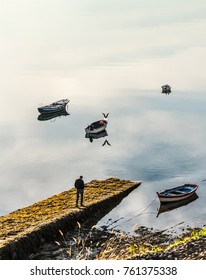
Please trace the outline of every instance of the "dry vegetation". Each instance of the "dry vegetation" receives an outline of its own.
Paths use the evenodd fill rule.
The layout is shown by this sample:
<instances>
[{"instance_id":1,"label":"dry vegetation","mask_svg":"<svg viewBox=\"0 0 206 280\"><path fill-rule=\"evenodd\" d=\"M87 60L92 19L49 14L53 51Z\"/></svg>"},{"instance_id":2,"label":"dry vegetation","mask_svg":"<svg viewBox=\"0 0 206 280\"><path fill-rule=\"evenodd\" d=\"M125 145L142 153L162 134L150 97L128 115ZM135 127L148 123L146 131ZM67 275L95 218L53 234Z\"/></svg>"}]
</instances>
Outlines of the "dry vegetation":
<instances>
[{"instance_id":1,"label":"dry vegetation","mask_svg":"<svg viewBox=\"0 0 206 280\"><path fill-rule=\"evenodd\" d=\"M66 234L60 232L60 238L52 242L43 245L36 253L31 255L30 259L44 259L87 260L145 260L168 259L172 260L177 259L206 259L206 228L193 229L191 228L178 237L170 234L164 230L160 231L154 231L151 229L144 227L139 227L135 235L131 236L115 230L108 230L106 226L100 228L95 225L88 227L88 225L77 223L77 224L73 231Z\"/></svg>"}]
</instances>

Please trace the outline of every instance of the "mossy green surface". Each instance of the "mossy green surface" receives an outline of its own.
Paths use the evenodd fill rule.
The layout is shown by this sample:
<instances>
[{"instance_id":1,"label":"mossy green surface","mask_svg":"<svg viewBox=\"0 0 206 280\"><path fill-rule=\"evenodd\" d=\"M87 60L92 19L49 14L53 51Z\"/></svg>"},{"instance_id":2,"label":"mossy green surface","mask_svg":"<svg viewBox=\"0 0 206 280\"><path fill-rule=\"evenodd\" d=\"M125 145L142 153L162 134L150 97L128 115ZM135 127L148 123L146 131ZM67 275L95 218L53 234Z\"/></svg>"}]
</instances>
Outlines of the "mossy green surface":
<instances>
[{"instance_id":1,"label":"mossy green surface","mask_svg":"<svg viewBox=\"0 0 206 280\"><path fill-rule=\"evenodd\" d=\"M84 211L84 207L80 209L75 207L76 191L74 187L68 190L53 196L46 199L38 202L30 206L19 209L7 215L0 217L0 222L1 226L0 231L0 248L6 244L19 238L20 237L56 220L79 211ZM132 182L128 180L122 180L115 178L111 178L104 180L94 180L90 182L85 184L85 188L84 199L86 207L90 206L127 190L136 186L140 185L140 182Z\"/></svg>"},{"instance_id":2,"label":"mossy green surface","mask_svg":"<svg viewBox=\"0 0 206 280\"><path fill-rule=\"evenodd\" d=\"M182 237L176 239L172 242L166 245L152 245L146 242L144 242L141 244L135 244L130 245L129 250L130 253L134 255L138 255L151 253L155 253L169 250L182 244L184 244L202 237L205 237L206 235L206 228L202 227L204 228L191 230L191 232Z\"/></svg>"}]
</instances>

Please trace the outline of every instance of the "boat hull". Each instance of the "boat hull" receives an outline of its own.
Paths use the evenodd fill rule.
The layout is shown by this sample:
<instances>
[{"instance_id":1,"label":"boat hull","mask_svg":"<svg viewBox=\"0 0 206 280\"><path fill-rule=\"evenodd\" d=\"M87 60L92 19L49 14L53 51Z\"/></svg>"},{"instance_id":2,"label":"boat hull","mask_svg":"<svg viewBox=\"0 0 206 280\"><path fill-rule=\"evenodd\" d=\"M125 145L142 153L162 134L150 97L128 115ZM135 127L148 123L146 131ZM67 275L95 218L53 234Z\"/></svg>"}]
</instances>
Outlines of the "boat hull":
<instances>
[{"instance_id":1,"label":"boat hull","mask_svg":"<svg viewBox=\"0 0 206 280\"><path fill-rule=\"evenodd\" d=\"M43 114L45 113L42 113L40 114L37 119L40 121L47 121L52 119L55 118L63 116L66 116L70 114L65 110L65 108L62 109L62 110L55 112Z\"/></svg>"},{"instance_id":2,"label":"boat hull","mask_svg":"<svg viewBox=\"0 0 206 280\"><path fill-rule=\"evenodd\" d=\"M187 184L180 186L169 189L164 190L160 192L157 192L158 197L161 203L165 203L176 202L186 199L193 195L196 191L198 187L197 185L193 184Z\"/></svg>"},{"instance_id":3,"label":"boat hull","mask_svg":"<svg viewBox=\"0 0 206 280\"><path fill-rule=\"evenodd\" d=\"M105 120L102 120L95 122L87 126L85 129L86 134L97 134L104 131L105 130L106 130L107 125L107 121Z\"/></svg>"},{"instance_id":4,"label":"boat hull","mask_svg":"<svg viewBox=\"0 0 206 280\"><path fill-rule=\"evenodd\" d=\"M69 101L68 99L64 99L57 101L49 105L44 106L40 107L38 107L38 109L39 113L44 114L49 114L61 111L61 110L65 109L65 107Z\"/></svg>"}]
</instances>

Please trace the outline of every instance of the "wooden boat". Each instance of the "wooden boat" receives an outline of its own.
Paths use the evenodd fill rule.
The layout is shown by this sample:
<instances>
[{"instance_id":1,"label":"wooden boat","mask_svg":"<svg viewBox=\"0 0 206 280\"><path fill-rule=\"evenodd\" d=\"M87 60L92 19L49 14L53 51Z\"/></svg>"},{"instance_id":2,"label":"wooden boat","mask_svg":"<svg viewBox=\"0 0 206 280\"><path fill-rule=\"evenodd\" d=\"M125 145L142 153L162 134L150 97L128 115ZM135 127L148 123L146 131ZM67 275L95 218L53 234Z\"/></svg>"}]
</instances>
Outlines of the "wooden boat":
<instances>
[{"instance_id":1,"label":"wooden boat","mask_svg":"<svg viewBox=\"0 0 206 280\"><path fill-rule=\"evenodd\" d=\"M157 192L160 202L164 203L180 201L181 200L183 200L189 197L195 193L198 188L198 185L194 184L185 184L180 186L179 186Z\"/></svg>"},{"instance_id":2,"label":"wooden boat","mask_svg":"<svg viewBox=\"0 0 206 280\"><path fill-rule=\"evenodd\" d=\"M166 84L161 87L162 89L162 93L166 93L167 94L171 93L171 86L170 86L167 84Z\"/></svg>"},{"instance_id":3,"label":"wooden boat","mask_svg":"<svg viewBox=\"0 0 206 280\"><path fill-rule=\"evenodd\" d=\"M38 116L38 120L41 121L46 121L59 117L64 116L68 116L69 114L64 107L62 110L56 112L48 113L44 114L46 113L42 113Z\"/></svg>"},{"instance_id":4,"label":"wooden boat","mask_svg":"<svg viewBox=\"0 0 206 280\"><path fill-rule=\"evenodd\" d=\"M176 209L180 207L185 206L194 201L198 198L198 197L197 193L193 193L192 195L187 198L186 198L183 200L167 203L160 203L160 205L158 209L157 210L157 214L156 218L157 217L162 213L170 211Z\"/></svg>"},{"instance_id":5,"label":"wooden boat","mask_svg":"<svg viewBox=\"0 0 206 280\"><path fill-rule=\"evenodd\" d=\"M106 129L108 122L107 120L108 114L107 115L103 114L104 115L104 119L102 119L98 121L92 123L85 128L86 135L87 134L96 134L101 132L105 130L106 130Z\"/></svg>"},{"instance_id":6,"label":"wooden boat","mask_svg":"<svg viewBox=\"0 0 206 280\"><path fill-rule=\"evenodd\" d=\"M44 114L57 112L63 110L68 103L69 101L69 99L64 99L54 102L51 104L45 106L39 107L38 108L39 113L40 113Z\"/></svg>"}]
</instances>

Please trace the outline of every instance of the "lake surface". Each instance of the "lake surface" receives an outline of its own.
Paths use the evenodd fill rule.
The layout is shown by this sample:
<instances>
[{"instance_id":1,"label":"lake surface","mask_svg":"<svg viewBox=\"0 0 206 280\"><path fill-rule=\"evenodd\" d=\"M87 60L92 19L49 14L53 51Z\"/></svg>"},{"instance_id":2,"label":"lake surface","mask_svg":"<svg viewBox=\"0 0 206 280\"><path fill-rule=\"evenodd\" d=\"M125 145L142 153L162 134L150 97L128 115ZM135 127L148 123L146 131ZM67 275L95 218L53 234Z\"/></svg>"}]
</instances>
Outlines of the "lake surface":
<instances>
[{"instance_id":1,"label":"lake surface","mask_svg":"<svg viewBox=\"0 0 206 280\"><path fill-rule=\"evenodd\" d=\"M113 0L41 1L32 0L6 1L0 0L0 55L1 59L0 72L1 107L0 114L0 149L1 155L0 168L0 214L3 215L51 196L72 187L76 178L83 174L85 182L112 177L142 182L141 186L124 199L118 206L100 221L99 225L107 224L130 232L140 225L156 228L169 228L181 223L191 226L203 225L205 221L206 177L206 122L205 66L206 62L206 2L200 1L117 1ZM156 217L159 203L156 197L156 191L179 184L190 183L198 183L198 199L185 206L163 213ZM37 107L41 104L47 104L63 98L71 99L67 110L69 115L46 121L39 121ZM102 112L109 113L108 135L90 142L85 136L85 127L92 122L102 118ZM166 95L161 93L161 86L167 83L172 86L172 94ZM103 145L106 139L110 144Z\"/></svg>"}]
</instances>

